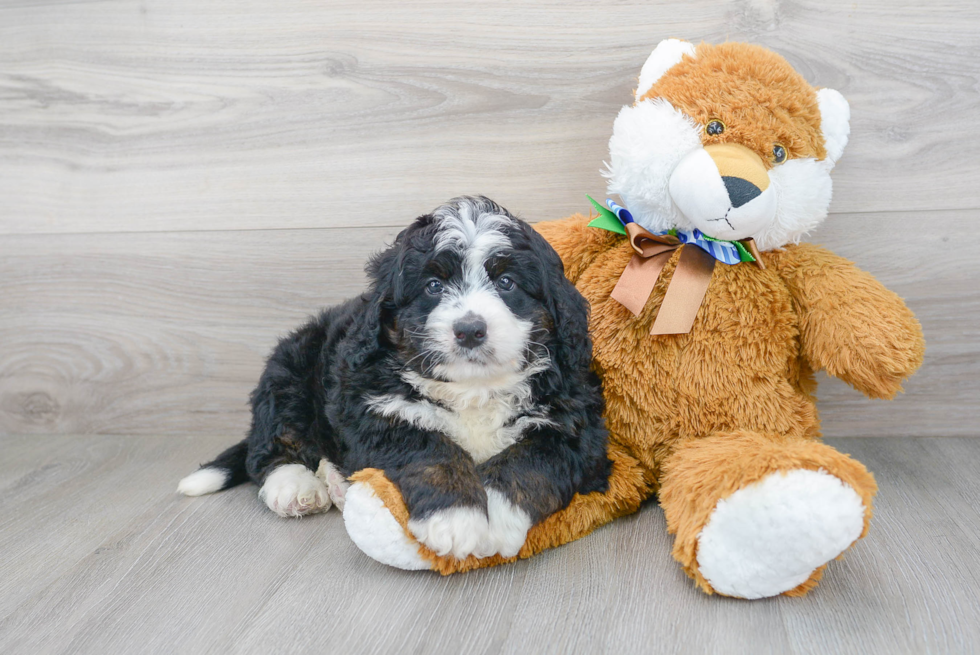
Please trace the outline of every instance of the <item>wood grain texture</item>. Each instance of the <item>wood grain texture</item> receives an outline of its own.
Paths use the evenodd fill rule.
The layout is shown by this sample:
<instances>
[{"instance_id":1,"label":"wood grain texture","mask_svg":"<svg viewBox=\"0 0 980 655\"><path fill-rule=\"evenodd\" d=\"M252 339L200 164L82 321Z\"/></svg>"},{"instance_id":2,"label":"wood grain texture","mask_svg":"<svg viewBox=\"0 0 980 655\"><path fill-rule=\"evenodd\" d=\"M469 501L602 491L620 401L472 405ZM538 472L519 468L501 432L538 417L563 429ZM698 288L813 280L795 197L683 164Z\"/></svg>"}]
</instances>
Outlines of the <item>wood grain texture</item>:
<instances>
[{"instance_id":1,"label":"wood grain texture","mask_svg":"<svg viewBox=\"0 0 980 655\"><path fill-rule=\"evenodd\" d=\"M366 228L354 231L340 229L0 236L0 366L0 433L90 433L144 435L241 435L248 425L247 399L276 340L320 308L358 294L364 287L363 265L369 255L394 238L395 228ZM928 342L926 363L895 402L871 401L836 380L824 380L818 393L825 431L830 436L881 436L980 435L980 376L980 289L980 262L969 243L958 238L980 220L980 211L838 215L817 234L903 296L922 321ZM933 228L909 240L924 220Z\"/></svg>"},{"instance_id":2,"label":"wood grain texture","mask_svg":"<svg viewBox=\"0 0 980 655\"><path fill-rule=\"evenodd\" d=\"M100 653L519 652L943 653L980 651L978 439L902 438L909 435L980 436L980 261L967 239L980 223L976 115L980 91L980 5L974 2L763 0L666 2L302 0L215 0L0 0L0 616L0 652ZM923 323L928 343L926 364L894 403L872 402L833 379L820 383L821 413L827 435L893 437L829 441L870 466L881 488L871 535L830 568L821 587L807 598L741 602L698 593L672 560L662 513L654 504L579 541L522 563L448 578L390 570L366 558L349 542L338 513L282 521L260 505L250 484L202 500L176 497L176 481L242 435L249 420L245 401L275 340L319 308L361 291L364 260L412 218L456 194L485 193L532 221L584 210L583 194L605 188L599 173L612 123L653 45L669 35L696 41L747 40L773 47L815 85L838 88L852 103L852 141L835 173L834 214L813 238L872 272L906 299Z\"/></svg>"},{"instance_id":3,"label":"wood grain texture","mask_svg":"<svg viewBox=\"0 0 980 655\"><path fill-rule=\"evenodd\" d=\"M278 338L295 328L318 309L361 293L364 287L363 266L368 256L393 237L393 231L382 228L351 232L329 230L2 237L7 255L0 259L0 398L1 432L154 434L242 434L248 422L246 400Z\"/></svg>"},{"instance_id":4,"label":"wood grain texture","mask_svg":"<svg viewBox=\"0 0 980 655\"><path fill-rule=\"evenodd\" d=\"M975 116L980 92L980 4L964 0L930 4L914 0L753 0L676 2L563 0L494 2L358 0L271 2L164 0L7 2L0 10L0 233L204 230L400 224L405 210L417 214L456 194L482 192L536 221L584 209L583 193L603 193L600 174L613 119L630 94L642 64L656 42L672 35L696 41L750 40L782 52L814 85L838 88L852 105L852 141L836 173L836 213L980 208L975 154L980 148Z\"/></svg>"},{"instance_id":5,"label":"wood grain texture","mask_svg":"<svg viewBox=\"0 0 980 655\"><path fill-rule=\"evenodd\" d=\"M0 437L0 470L0 652L91 653L393 653L652 653L967 653L980 648L980 603L977 599L980 484L971 465L980 457L980 439L838 439L830 443L864 461L876 474L880 489L870 535L829 568L820 588L804 598L743 601L707 596L695 589L673 560L661 510L654 503L582 540L516 564L449 577L393 570L369 560L350 543L337 512L295 520L278 518L260 504L250 484L206 498L182 498L172 492L178 478L228 443L221 437L198 438L89 436L85 437Z\"/></svg>"}]
</instances>

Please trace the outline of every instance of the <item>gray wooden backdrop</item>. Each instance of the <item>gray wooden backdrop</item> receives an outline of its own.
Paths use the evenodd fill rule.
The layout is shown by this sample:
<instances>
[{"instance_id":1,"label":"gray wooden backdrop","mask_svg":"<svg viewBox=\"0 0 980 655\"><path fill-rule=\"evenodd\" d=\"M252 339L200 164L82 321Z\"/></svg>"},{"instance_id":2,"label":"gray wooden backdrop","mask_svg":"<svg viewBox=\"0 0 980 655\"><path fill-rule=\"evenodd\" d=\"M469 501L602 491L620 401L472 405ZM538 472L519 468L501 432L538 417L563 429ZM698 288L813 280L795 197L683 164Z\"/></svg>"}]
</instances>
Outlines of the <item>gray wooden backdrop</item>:
<instances>
[{"instance_id":1,"label":"gray wooden backdrop","mask_svg":"<svg viewBox=\"0 0 980 655\"><path fill-rule=\"evenodd\" d=\"M837 381L823 380L819 392L826 434L835 436L980 435L980 252L971 240L980 225L980 4L967 0L932 4L914 0L838 0L441 2L384 0L219 0L1 1L0 6L0 433L239 436L247 425L246 398L275 339L318 308L360 291L363 261L412 218L456 194L483 192L533 222L587 210L584 194L605 191L599 173L612 123L651 48L662 38L754 41L781 52L815 85L838 88L852 103L852 141L836 171L832 215L811 238L856 261L906 298L924 324L928 342L927 363L894 403L870 402Z\"/></svg>"}]
</instances>

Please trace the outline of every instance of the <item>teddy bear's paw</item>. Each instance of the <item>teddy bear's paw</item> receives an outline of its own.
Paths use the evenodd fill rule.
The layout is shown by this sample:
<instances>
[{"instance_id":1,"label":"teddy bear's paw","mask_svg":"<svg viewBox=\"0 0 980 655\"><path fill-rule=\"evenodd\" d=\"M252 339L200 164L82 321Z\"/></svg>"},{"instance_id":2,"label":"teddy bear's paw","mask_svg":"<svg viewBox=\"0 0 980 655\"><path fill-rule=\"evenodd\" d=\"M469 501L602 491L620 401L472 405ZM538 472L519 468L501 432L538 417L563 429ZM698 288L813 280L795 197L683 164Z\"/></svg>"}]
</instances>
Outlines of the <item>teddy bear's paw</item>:
<instances>
[{"instance_id":1,"label":"teddy bear's paw","mask_svg":"<svg viewBox=\"0 0 980 655\"><path fill-rule=\"evenodd\" d=\"M326 486L312 471L302 464L288 464L277 467L266 479L258 494L261 500L275 513L283 517L297 517L329 510L332 503Z\"/></svg>"},{"instance_id":2,"label":"teddy bear's paw","mask_svg":"<svg viewBox=\"0 0 980 655\"><path fill-rule=\"evenodd\" d=\"M423 519L409 519L408 528L416 538L441 557L450 554L458 559L464 559L489 539L489 526L487 516L481 508L469 507L453 507L437 511Z\"/></svg>"},{"instance_id":3,"label":"teddy bear's paw","mask_svg":"<svg viewBox=\"0 0 980 655\"><path fill-rule=\"evenodd\" d=\"M486 490L488 498L489 531L485 540L478 545L473 554L480 558L498 554L506 558L515 557L523 546L532 523L529 516L520 508L511 503L507 497L499 491L488 487Z\"/></svg>"},{"instance_id":4,"label":"teddy bear's paw","mask_svg":"<svg viewBox=\"0 0 980 655\"><path fill-rule=\"evenodd\" d=\"M809 579L815 570L839 555L858 539L863 530L865 507L853 488L826 472L799 469L786 472L773 473L719 501L698 538L697 562L700 573L718 593L745 598L770 597L794 589Z\"/></svg>"},{"instance_id":5,"label":"teddy bear's paw","mask_svg":"<svg viewBox=\"0 0 980 655\"><path fill-rule=\"evenodd\" d=\"M362 552L381 563L405 570L425 570L430 568L430 564L420 555L418 544L410 538L383 502L368 484L361 482L355 482L346 489L343 517L348 534Z\"/></svg>"}]
</instances>

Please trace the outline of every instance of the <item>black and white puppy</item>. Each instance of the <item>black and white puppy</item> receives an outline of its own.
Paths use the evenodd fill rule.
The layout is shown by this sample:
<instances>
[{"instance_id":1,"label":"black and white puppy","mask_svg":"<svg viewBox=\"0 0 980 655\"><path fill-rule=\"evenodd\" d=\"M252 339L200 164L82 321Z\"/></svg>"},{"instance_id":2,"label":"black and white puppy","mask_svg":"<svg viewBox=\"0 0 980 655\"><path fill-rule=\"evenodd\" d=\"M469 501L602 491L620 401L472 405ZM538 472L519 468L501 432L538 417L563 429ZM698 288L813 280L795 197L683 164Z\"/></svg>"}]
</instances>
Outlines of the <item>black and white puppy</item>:
<instances>
[{"instance_id":1,"label":"black and white puppy","mask_svg":"<svg viewBox=\"0 0 980 655\"><path fill-rule=\"evenodd\" d=\"M565 278L561 260L547 242L528 225L485 197L460 197L419 218L398 235L392 247L373 257L366 268L371 284L368 293L324 312L278 343L252 396L253 421L247 439L181 481L179 491L190 496L211 493L250 480L260 486L259 497L281 516L299 516L342 504L348 475L368 467L381 469L401 491L410 514L409 528L419 540L441 555L514 556L524 543L528 528L569 504L573 494L607 490L609 471L600 384L591 366L587 302Z\"/></svg>"}]
</instances>

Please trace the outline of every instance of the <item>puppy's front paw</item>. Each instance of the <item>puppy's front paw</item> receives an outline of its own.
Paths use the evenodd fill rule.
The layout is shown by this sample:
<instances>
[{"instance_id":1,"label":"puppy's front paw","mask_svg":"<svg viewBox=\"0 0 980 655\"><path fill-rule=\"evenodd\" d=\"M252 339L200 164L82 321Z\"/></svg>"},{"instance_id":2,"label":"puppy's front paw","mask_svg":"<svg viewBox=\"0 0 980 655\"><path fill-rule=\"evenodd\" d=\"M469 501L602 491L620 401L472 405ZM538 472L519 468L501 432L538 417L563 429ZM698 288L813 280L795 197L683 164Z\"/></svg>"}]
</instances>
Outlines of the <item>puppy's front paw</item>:
<instances>
[{"instance_id":1,"label":"puppy's front paw","mask_svg":"<svg viewBox=\"0 0 980 655\"><path fill-rule=\"evenodd\" d=\"M333 504L343 513L345 504L345 496L350 485L337 468L325 458L321 458L316 475L326 486L329 497Z\"/></svg>"},{"instance_id":2,"label":"puppy's front paw","mask_svg":"<svg viewBox=\"0 0 980 655\"><path fill-rule=\"evenodd\" d=\"M441 557L451 553L456 559L464 559L488 539L489 533L488 520L482 509L473 507L454 507L438 511L421 520L411 519L408 523L409 529L418 540Z\"/></svg>"},{"instance_id":3,"label":"puppy's front paw","mask_svg":"<svg viewBox=\"0 0 980 655\"><path fill-rule=\"evenodd\" d=\"M273 472L269 474L259 492L260 499L275 513L283 517L297 517L328 510L331 506L331 500L326 486L312 471L302 464L290 464L277 467Z\"/></svg>"},{"instance_id":4,"label":"puppy's front paw","mask_svg":"<svg viewBox=\"0 0 980 655\"><path fill-rule=\"evenodd\" d=\"M487 539L480 543L473 553L478 557L487 557L498 553L505 558L513 557L518 554L523 546L532 523L529 516L519 507L511 503L509 499L500 491L487 487L489 527Z\"/></svg>"}]
</instances>

